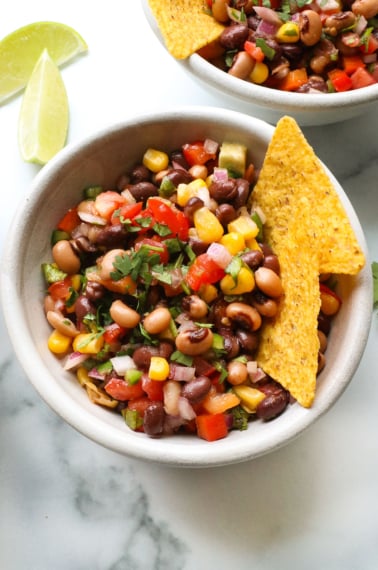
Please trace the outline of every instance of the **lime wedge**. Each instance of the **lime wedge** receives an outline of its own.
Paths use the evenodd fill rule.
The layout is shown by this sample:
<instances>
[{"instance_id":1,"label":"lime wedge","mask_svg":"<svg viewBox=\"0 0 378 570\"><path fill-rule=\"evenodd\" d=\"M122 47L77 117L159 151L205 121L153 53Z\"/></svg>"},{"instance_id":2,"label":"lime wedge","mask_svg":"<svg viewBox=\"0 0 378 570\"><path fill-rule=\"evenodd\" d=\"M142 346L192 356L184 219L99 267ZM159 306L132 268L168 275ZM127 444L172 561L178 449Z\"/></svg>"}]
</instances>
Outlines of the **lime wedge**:
<instances>
[{"instance_id":1,"label":"lime wedge","mask_svg":"<svg viewBox=\"0 0 378 570\"><path fill-rule=\"evenodd\" d=\"M59 69L50 56L47 50L44 49L34 68L26 88L21 107L19 121L18 139L21 156L25 161L44 164L54 156L64 145L67 137L69 118L69 108L66 90Z\"/></svg>"},{"instance_id":2,"label":"lime wedge","mask_svg":"<svg viewBox=\"0 0 378 570\"><path fill-rule=\"evenodd\" d=\"M14 31L0 41L0 104L14 94L24 88L43 49L47 49L51 57L58 66L72 59L78 54L87 50L87 45L81 36L72 28L64 24L53 22L35 22Z\"/></svg>"}]
</instances>

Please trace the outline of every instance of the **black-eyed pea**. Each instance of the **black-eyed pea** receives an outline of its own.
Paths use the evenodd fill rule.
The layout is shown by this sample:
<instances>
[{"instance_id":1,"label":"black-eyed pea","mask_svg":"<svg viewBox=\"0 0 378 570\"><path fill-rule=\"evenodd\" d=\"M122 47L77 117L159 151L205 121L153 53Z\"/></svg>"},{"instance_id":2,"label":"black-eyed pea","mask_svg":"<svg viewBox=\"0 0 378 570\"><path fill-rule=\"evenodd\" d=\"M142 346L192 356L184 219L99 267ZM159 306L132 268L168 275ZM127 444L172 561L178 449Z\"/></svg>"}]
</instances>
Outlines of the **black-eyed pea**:
<instances>
[{"instance_id":1,"label":"black-eyed pea","mask_svg":"<svg viewBox=\"0 0 378 570\"><path fill-rule=\"evenodd\" d=\"M213 341L213 334L210 329L203 327L196 327L196 328L184 330L178 334L175 340L176 348L182 353L190 356L194 356L202 354L208 351L212 347Z\"/></svg>"},{"instance_id":2,"label":"black-eyed pea","mask_svg":"<svg viewBox=\"0 0 378 570\"><path fill-rule=\"evenodd\" d=\"M125 250L121 249L112 249L105 254L102 258L100 262L100 277L103 279L111 279L111 273L115 271L114 264L117 256L121 257L126 254Z\"/></svg>"},{"instance_id":3,"label":"black-eyed pea","mask_svg":"<svg viewBox=\"0 0 378 570\"><path fill-rule=\"evenodd\" d=\"M355 0L351 7L353 12L357 16L364 16L367 20L374 17L378 12L378 5L377 0Z\"/></svg>"},{"instance_id":4,"label":"black-eyed pea","mask_svg":"<svg viewBox=\"0 0 378 570\"><path fill-rule=\"evenodd\" d=\"M229 362L227 368L228 374L227 379L229 383L235 386L236 385L242 384L246 382L248 378L248 372L247 367L245 363L237 360L232 360L234 361Z\"/></svg>"},{"instance_id":5,"label":"black-eyed pea","mask_svg":"<svg viewBox=\"0 0 378 570\"><path fill-rule=\"evenodd\" d=\"M140 323L141 317L139 313L124 303L120 300L115 300L110 307L110 315L114 321L120 326L129 329L136 327Z\"/></svg>"},{"instance_id":6,"label":"black-eyed pea","mask_svg":"<svg viewBox=\"0 0 378 570\"><path fill-rule=\"evenodd\" d=\"M230 4L230 0L216 0L218 1L212 3L212 16L219 22L225 23L229 21L229 17L228 13L227 8Z\"/></svg>"},{"instance_id":7,"label":"black-eyed pea","mask_svg":"<svg viewBox=\"0 0 378 570\"><path fill-rule=\"evenodd\" d=\"M319 347L319 349L321 353L325 353L325 352L327 348L328 342L326 334L322 331L318 329Z\"/></svg>"},{"instance_id":8,"label":"black-eyed pea","mask_svg":"<svg viewBox=\"0 0 378 570\"><path fill-rule=\"evenodd\" d=\"M322 32L322 22L320 17L318 13L313 10L305 10L302 12L300 12L299 17L300 39L306 46L313 46L320 40Z\"/></svg>"},{"instance_id":9,"label":"black-eyed pea","mask_svg":"<svg viewBox=\"0 0 378 570\"><path fill-rule=\"evenodd\" d=\"M239 51L235 56L231 67L228 72L231 75L240 79L247 79L253 70L255 66L255 61L248 53L244 51Z\"/></svg>"},{"instance_id":10,"label":"black-eyed pea","mask_svg":"<svg viewBox=\"0 0 378 570\"><path fill-rule=\"evenodd\" d=\"M273 270L266 267L259 267L255 273L255 279L257 287L265 294L270 297L279 297L283 294L283 290L282 283L280 278Z\"/></svg>"},{"instance_id":11,"label":"black-eyed pea","mask_svg":"<svg viewBox=\"0 0 378 570\"><path fill-rule=\"evenodd\" d=\"M201 179L206 180L206 179L208 175L208 170L206 166L204 165L193 165L189 170L189 172L194 179Z\"/></svg>"},{"instance_id":12,"label":"black-eyed pea","mask_svg":"<svg viewBox=\"0 0 378 570\"><path fill-rule=\"evenodd\" d=\"M53 246L52 250L52 254L53 258L59 269L68 274L72 275L79 272L81 264L80 259L75 253L72 248L70 242L67 240L60 240Z\"/></svg>"},{"instance_id":13,"label":"black-eyed pea","mask_svg":"<svg viewBox=\"0 0 378 570\"><path fill-rule=\"evenodd\" d=\"M236 324L238 326L243 329L250 331L255 331L261 327L262 321L261 317L259 313L255 308L248 305L244 303L238 302L233 302L228 305L226 309L226 317Z\"/></svg>"},{"instance_id":14,"label":"black-eyed pea","mask_svg":"<svg viewBox=\"0 0 378 570\"><path fill-rule=\"evenodd\" d=\"M69 337L74 337L78 335L79 331L71 320L66 317L61 313L57 311L49 310L46 315L47 320L52 327L62 334Z\"/></svg>"},{"instance_id":15,"label":"black-eyed pea","mask_svg":"<svg viewBox=\"0 0 378 570\"><path fill-rule=\"evenodd\" d=\"M200 319L206 316L208 312L208 307L204 300L199 297L200 296L194 295L189 295L184 297L182 302L182 306L184 310L188 312L190 316L194 319Z\"/></svg>"},{"instance_id":16,"label":"black-eyed pea","mask_svg":"<svg viewBox=\"0 0 378 570\"><path fill-rule=\"evenodd\" d=\"M257 309L260 314L265 317L270 318L274 317L277 313L278 309L278 305L276 301L264 295L256 296L256 297L253 301L253 306Z\"/></svg>"},{"instance_id":17,"label":"black-eyed pea","mask_svg":"<svg viewBox=\"0 0 378 570\"><path fill-rule=\"evenodd\" d=\"M154 335L162 332L168 328L171 320L171 314L167 307L158 307L144 317L143 321L143 325L147 333Z\"/></svg>"}]
</instances>

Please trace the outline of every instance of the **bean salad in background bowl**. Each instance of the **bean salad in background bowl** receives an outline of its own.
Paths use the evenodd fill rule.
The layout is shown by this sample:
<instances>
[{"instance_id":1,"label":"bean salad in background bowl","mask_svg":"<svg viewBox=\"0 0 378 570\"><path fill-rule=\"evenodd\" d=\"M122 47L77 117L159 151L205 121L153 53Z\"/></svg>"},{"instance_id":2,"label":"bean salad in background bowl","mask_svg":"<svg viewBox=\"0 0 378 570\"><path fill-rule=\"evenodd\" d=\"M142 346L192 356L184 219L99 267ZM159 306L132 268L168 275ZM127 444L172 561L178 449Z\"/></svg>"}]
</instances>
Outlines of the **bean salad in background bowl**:
<instances>
[{"instance_id":1,"label":"bean salad in background bowl","mask_svg":"<svg viewBox=\"0 0 378 570\"><path fill-rule=\"evenodd\" d=\"M261 4L251 0L208 0L206 4L208 12L225 27L219 38L183 59L176 60L196 80L215 93L220 93L233 109L242 102L243 110L274 124L284 114L292 115L301 126L312 126L340 122L377 109L378 93L378 5L377 0L317 0L304 2L279 0ZM165 39L150 9L148 0L143 0L144 9L148 20L153 30L164 45Z\"/></svg>"},{"instance_id":2,"label":"bean salad in background bowl","mask_svg":"<svg viewBox=\"0 0 378 570\"><path fill-rule=\"evenodd\" d=\"M46 403L63 419L89 439L126 456L182 467L207 467L249 460L286 445L331 408L350 382L365 348L371 315L371 277L367 265L355 276L338 276L338 295L328 300L334 307L324 368L320 362L315 401L308 409L296 403L282 387L264 374L253 357L262 320L272 318L283 294L278 260L258 233L264 220L263 212L247 210L245 187L253 188L275 128L260 120L226 109L194 107L146 115L108 127L78 143L66 147L39 173L16 214L7 239L2 268L2 300L8 329L17 355L29 379ZM350 202L332 174L328 173L364 252L366 248L363 232ZM275 405L266 405L272 397Z\"/></svg>"}]
</instances>

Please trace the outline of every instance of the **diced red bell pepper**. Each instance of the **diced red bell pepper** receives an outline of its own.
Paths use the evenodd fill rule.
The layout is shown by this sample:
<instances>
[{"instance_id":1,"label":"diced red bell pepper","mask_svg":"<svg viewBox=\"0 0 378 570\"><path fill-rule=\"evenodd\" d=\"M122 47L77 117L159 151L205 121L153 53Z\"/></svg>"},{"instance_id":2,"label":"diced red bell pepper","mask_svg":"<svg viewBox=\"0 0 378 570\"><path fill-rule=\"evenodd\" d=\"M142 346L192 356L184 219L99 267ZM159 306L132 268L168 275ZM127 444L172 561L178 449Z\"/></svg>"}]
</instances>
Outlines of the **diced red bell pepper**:
<instances>
[{"instance_id":1,"label":"diced red bell pepper","mask_svg":"<svg viewBox=\"0 0 378 570\"><path fill-rule=\"evenodd\" d=\"M333 290L329 287L323 283L320 283L320 292L323 293L327 294L335 298L341 304L342 304L342 300L340 296Z\"/></svg>"},{"instance_id":2,"label":"diced red bell pepper","mask_svg":"<svg viewBox=\"0 0 378 570\"><path fill-rule=\"evenodd\" d=\"M197 430L198 436L205 440L210 442L218 440L226 437L228 433L228 429L226 419L224 414L204 414L202 415L197 415L196 420Z\"/></svg>"},{"instance_id":3,"label":"diced red bell pepper","mask_svg":"<svg viewBox=\"0 0 378 570\"><path fill-rule=\"evenodd\" d=\"M368 39L367 42L358 47L363 54L371 54L377 51L378 49L378 40L374 35L370 34Z\"/></svg>"},{"instance_id":4,"label":"diced red bell pepper","mask_svg":"<svg viewBox=\"0 0 378 570\"><path fill-rule=\"evenodd\" d=\"M353 74L357 69L366 67L365 66L365 64L360 55L356 55L352 56L344 56L342 59L342 63L344 71L349 75Z\"/></svg>"},{"instance_id":5,"label":"diced red bell pepper","mask_svg":"<svg viewBox=\"0 0 378 570\"><path fill-rule=\"evenodd\" d=\"M193 291L198 291L202 285L215 283L221 280L225 274L224 270L217 265L207 253L205 253L198 256L191 265L185 277L185 281Z\"/></svg>"},{"instance_id":6,"label":"diced red bell pepper","mask_svg":"<svg viewBox=\"0 0 378 570\"><path fill-rule=\"evenodd\" d=\"M192 143L187 143L183 145L182 150L185 158L187 162L190 166L197 165L203 165L210 160L214 160L217 154L208 152L205 147L204 141L196 141Z\"/></svg>"},{"instance_id":7,"label":"diced red bell pepper","mask_svg":"<svg viewBox=\"0 0 378 570\"><path fill-rule=\"evenodd\" d=\"M305 68L300 68L289 71L286 77L279 82L279 89L286 91L294 91L303 85L308 82L308 77L307 72Z\"/></svg>"},{"instance_id":8,"label":"diced red bell pepper","mask_svg":"<svg viewBox=\"0 0 378 570\"><path fill-rule=\"evenodd\" d=\"M354 89L365 87L377 83L373 76L364 68L359 68L351 75L352 87Z\"/></svg>"},{"instance_id":9,"label":"diced red bell pepper","mask_svg":"<svg viewBox=\"0 0 378 570\"><path fill-rule=\"evenodd\" d=\"M77 208L70 208L65 214L62 218L57 225L58 230L66 232L70 234L80 223L81 221L77 212Z\"/></svg>"},{"instance_id":10,"label":"diced red bell pepper","mask_svg":"<svg viewBox=\"0 0 378 570\"><path fill-rule=\"evenodd\" d=\"M137 382L136 384L129 384L121 378L113 377L108 381L104 387L105 391L111 396L115 399L121 401L126 401L141 397L145 395L141 382Z\"/></svg>"},{"instance_id":11,"label":"diced red bell pepper","mask_svg":"<svg viewBox=\"0 0 378 570\"><path fill-rule=\"evenodd\" d=\"M265 58L265 55L261 48L262 47L256 46L256 42L252 42L247 40L244 44L244 49L254 60L258 62L262 62Z\"/></svg>"},{"instance_id":12,"label":"diced red bell pepper","mask_svg":"<svg viewBox=\"0 0 378 570\"><path fill-rule=\"evenodd\" d=\"M335 69L328 72L328 76L334 88L338 92L344 92L352 89L352 79L348 76L346 72L340 69Z\"/></svg>"}]
</instances>

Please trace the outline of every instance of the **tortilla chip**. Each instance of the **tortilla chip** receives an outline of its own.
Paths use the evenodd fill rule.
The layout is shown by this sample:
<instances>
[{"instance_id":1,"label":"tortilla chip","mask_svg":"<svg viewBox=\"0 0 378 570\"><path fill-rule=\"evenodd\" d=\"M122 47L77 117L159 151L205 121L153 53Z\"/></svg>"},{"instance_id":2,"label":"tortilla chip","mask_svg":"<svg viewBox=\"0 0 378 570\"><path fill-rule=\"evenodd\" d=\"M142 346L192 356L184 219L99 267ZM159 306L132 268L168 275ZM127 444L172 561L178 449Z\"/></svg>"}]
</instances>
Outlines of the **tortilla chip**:
<instances>
[{"instance_id":1,"label":"tortilla chip","mask_svg":"<svg viewBox=\"0 0 378 570\"><path fill-rule=\"evenodd\" d=\"M209 43L217 39L223 31L224 26L218 22L210 15L206 11L206 5L204 0L149 0L149 5L157 23L167 48L171 55L177 59L185 59Z\"/></svg>"},{"instance_id":2,"label":"tortilla chip","mask_svg":"<svg viewBox=\"0 0 378 570\"><path fill-rule=\"evenodd\" d=\"M303 407L310 407L315 396L319 343L317 331L317 319L320 307L319 273L357 274L364 265L365 259L347 215L333 184L294 119L285 116L278 123L267 151L259 178L252 194L253 203L261 208L267 218L264 227L265 238L278 256L281 268L281 279L285 291L277 317L263 327L257 359L264 371L286 388Z\"/></svg>"}]
</instances>

